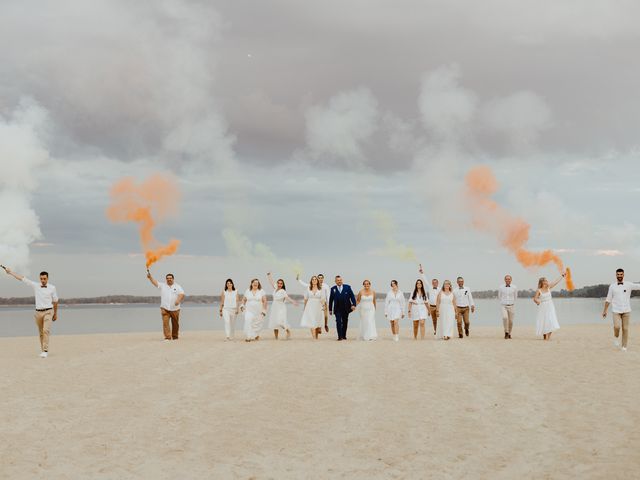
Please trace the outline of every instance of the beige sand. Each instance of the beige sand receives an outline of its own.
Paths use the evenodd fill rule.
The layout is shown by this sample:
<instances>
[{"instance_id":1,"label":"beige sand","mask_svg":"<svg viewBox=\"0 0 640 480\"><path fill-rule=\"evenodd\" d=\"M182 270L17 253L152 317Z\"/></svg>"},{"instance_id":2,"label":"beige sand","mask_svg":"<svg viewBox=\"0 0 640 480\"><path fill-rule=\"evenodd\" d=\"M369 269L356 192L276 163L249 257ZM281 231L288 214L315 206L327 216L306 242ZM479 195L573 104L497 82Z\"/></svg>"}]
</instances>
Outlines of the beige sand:
<instances>
[{"instance_id":1,"label":"beige sand","mask_svg":"<svg viewBox=\"0 0 640 480\"><path fill-rule=\"evenodd\" d=\"M613 349L608 326L564 327L550 343L534 339L532 329L516 328L513 341L501 340L499 329L475 328L470 339L445 342L408 340L392 343L387 332L376 342L336 342L326 337L314 344L303 331L296 331L293 341L223 342L221 332L184 333L181 341L164 344L158 334L54 336L49 359L37 358L37 338L0 338L0 371L1 405L0 478L105 479L150 478L489 478L494 479L539 478L637 478L640 465L640 328L631 331L631 348L626 354Z\"/></svg>"}]
</instances>

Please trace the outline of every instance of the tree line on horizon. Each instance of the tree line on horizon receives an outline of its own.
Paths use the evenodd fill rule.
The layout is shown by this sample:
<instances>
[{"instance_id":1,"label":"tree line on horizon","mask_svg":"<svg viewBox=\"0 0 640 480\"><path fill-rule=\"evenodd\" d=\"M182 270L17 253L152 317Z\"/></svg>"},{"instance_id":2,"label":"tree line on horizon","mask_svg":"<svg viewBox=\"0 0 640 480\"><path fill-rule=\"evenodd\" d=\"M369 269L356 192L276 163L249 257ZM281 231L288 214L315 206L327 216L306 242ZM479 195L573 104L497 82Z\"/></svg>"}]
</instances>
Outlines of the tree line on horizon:
<instances>
[{"instance_id":1,"label":"tree line on horizon","mask_svg":"<svg viewBox=\"0 0 640 480\"><path fill-rule=\"evenodd\" d=\"M83 305L98 304L102 305L133 304L154 304L158 302L158 296L108 295L107 296L72 298L60 298L60 305ZM570 292L564 289L553 292L553 296L559 298L606 298L609 286L605 283L591 286L586 286ZM0 298L0 306L20 306L33 305L35 297L13 297L9 298ZM207 304L219 303L221 296L196 295L186 296L184 303ZM483 290L472 293L475 299L492 299L497 298L498 290ZM529 289L527 290L519 290L519 298L532 298L536 290ZM302 299L304 295L298 294L291 294L291 298ZM376 297L383 300L387 294L378 292ZM640 297L640 291L633 291L631 297Z\"/></svg>"}]
</instances>

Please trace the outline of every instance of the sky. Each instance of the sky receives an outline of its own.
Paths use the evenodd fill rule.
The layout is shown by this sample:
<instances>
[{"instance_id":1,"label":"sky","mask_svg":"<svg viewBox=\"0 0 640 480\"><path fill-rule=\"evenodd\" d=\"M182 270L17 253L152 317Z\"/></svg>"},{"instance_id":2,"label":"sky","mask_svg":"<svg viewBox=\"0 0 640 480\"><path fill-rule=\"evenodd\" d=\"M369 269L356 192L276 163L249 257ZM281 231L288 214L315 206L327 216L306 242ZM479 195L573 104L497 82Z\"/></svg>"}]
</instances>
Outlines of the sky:
<instances>
[{"instance_id":1,"label":"sky","mask_svg":"<svg viewBox=\"0 0 640 480\"><path fill-rule=\"evenodd\" d=\"M572 269L577 287L613 281L615 268L623 266L630 277L640 279L640 230L635 207L640 197L640 96L639 31L640 3L624 0L511 1L359 0L295 1L113 0L71 1L3 0L0 26L0 262L32 276L46 268L62 296L155 293L145 278L144 260L135 224L112 224L106 217L111 185L126 175L141 181L157 172L174 179L181 193L175 215L161 220L155 234L160 241L181 240L179 253L152 267L157 277L171 271L189 294L218 294L228 276L241 286L269 271L285 279L296 294L295 273L341 275L354 286L369 278L378 292L387 290L390 279L399 279L401 289L408 290L416 279L417 261L424 264L427 276L445 279L463 275L471 289L496 288L506 272L520 288L534 288L538 277L559 275L553 266L524 269L502 245L500 235L475 228L465 187L466 172L479 165L489 165L500 184L494 198L508 213L531 224L528 249L554 249ZM31 292L10 277L0 276L0 296L26 296Z\"/></svg>"}]
</instances>

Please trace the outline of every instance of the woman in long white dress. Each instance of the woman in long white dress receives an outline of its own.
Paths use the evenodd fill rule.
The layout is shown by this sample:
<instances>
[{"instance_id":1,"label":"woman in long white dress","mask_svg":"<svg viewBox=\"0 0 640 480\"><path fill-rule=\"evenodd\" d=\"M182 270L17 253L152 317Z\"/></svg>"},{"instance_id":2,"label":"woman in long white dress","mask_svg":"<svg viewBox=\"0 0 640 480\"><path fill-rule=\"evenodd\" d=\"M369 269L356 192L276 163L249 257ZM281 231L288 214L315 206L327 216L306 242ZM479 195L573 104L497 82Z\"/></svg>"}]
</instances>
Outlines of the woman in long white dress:
<instances>
[{"instance_id":1,"label":"woman in long white dress","mask_svg":"<svg viewBox=\"0 0 640 480\"><path fill-rule=\"evenodd\" d=\"M275 283L271 274L270 271L267 275L268 280L274 290L272 304L269 319L269 328L273 330L275 339L278 340L279 336L279 330L281 329L286 332L286 340L290 339L291 335L290 326L287 317L287 310L286 303L287 301L297 306L297 302L289 297L286 291L285 283L283 279L279 279Z\"/></svg>"},{"instance_id":2,"label":"woman in long white dress","mask_svg":"<svg viewBox=\"0 0 640 480\"><path fill-rule=\"evenodd\" d=\"M403 292L399 290L397 280L391 280L391 289L387 294L385 301L385 317L389 320L394 341L399 341L399 322L401 318L404 318L405 304L405 298Z\"/></svg>"},{"instance_id":3,"label":"woman in long white dress","mask_svg":"<svg viewBox=\"0 0 640 480\"><path fill-rule=\"evenodd\" d=\"M377 332L375 323L376 303L376 295L375 291L371 289L371 283L368 279L363 282L363 287L358 294L356 300L356 304L360 309L360 319L359 337L361 340L372 341L377 339Z\"/></svg>"},{"instance_id":4,"label":"woman in long white dress","mask_svg":"<svg viewBox=\"0 0 640 480\"><path fill-rule=\"evenodd\" d=\"M438 319L436 327L436 338L447 340L451 338L454 332L454 326L456 322L456 315L454 303L454 298L452 290L452 285L449 280L445 280L442 289L438 294L437 298L435 314Z\"/></svg>"},{"instance_id":5,"label":"woman in long white dress","mask_svg":"<svg viewBox=\"0 0 640 480\"><path fill-rule=\"evenodd\" d=\"M535 294L533 300L538 306L538 311L536 321L536 336L542 335L544 340L550 340L552 333L560 328L554 304L553 305L551 290L566 277L566 273L562 273L564 274L550 285L548 281L545 277L540 278L538 284L538 289Z\"/></svg>"},{"instance_id":6,"label":"woman in long white dress","mask_svg":"<svg viewBox=\"0 0 640 480\"><path fill-rule=\"evenodd\" d=\"M408 312L409 316L413 321L413 328L414 340L417 340L418 333L418 329L420 329L421 339L425 339L425 322L428 315L427 307L428 297L425 290L423 280L417 279L414 289L408 303Z\"/></svg>"},{"instance_id":7,"label":"woman in long white dress","mask_svg":"<svg viewBox=\"0 0 640 480\"><path fill-rule=\"evenodd\" d=\"M225 288L221 295L220 313L220 317L223 318L226 338L227 341L233 339L235 331L235 325L240 303L240 296L236 289L232 279L227 279L225 283Z\"/></svg>"},{"instance_id":8,"label":"woman in long white dress","mask_svg":"<svg viewBox=\"0 0 640 480\"><path fill-rule=\"evenodd\" d=\"M250 288L245 291L242 302L241 309L244 313L245 317L244 325L245 341L249 342L255 340L259 340L267 310L267 306L266 295L258 279L253 279L250 284Z\"/></svg>"},{"instance_id":9,"label":"woman in long white dress","mask_svg":"<svg viewBox=\"0 0 640 480\"><path fill-rule=\"evenodd\" d=\"M301 321L301 326L309 328L313 339L318 339L320 330L325 323L325 312L327 308L325 295L321 288L317 277L313 276L309 282L309 286L305 293L304 311Z\"/></svg>"}]
</instances>

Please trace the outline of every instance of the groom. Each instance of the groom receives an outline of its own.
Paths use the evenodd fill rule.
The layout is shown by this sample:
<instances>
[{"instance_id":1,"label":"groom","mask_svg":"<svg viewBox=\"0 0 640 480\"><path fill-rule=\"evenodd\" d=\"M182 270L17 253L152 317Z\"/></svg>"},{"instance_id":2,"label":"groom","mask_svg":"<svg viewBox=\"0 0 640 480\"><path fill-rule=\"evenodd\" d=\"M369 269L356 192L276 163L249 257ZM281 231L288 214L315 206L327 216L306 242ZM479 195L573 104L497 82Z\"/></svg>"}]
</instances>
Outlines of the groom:
<instances>
[{"instance_id":1,"label":"groom","mask_svg":"<svg viewBox=\"0 0 640 480\"><path fill-rule=\"evenodd\" d=\"M335 314L336 320L336 326L338 334L338 341L346 340L349 314L356 309L356 298L350 286L343 283L342 277L338 275L335 278L336 285L331 288L329 302L329 315Z\"/></svg>"}]
</instances>

